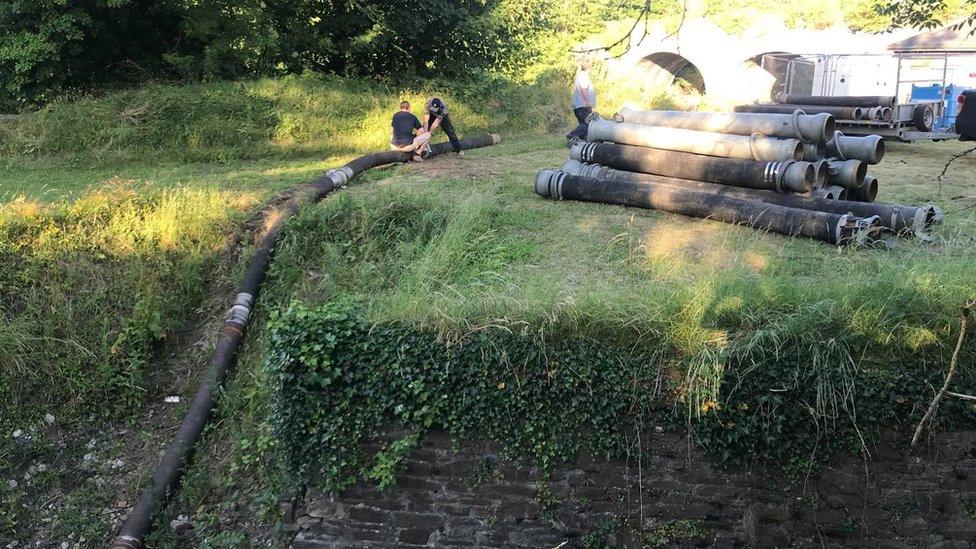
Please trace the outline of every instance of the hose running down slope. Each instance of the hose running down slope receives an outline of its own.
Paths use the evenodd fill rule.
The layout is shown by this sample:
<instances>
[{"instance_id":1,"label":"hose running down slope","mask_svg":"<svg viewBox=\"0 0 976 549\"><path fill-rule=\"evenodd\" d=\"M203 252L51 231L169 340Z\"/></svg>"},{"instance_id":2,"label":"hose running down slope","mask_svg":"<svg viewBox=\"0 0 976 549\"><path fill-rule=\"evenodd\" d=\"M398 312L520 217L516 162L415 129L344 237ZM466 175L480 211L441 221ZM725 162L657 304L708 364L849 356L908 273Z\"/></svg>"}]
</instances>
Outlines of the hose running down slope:
<instances>
[{"instance_id":1,"label":"hose running down slope","mask_svg":"<svg viewBox=\"0 0 976 549\"><path fill-rule=\"evenodd\" d=\"M260 238L255 252L233 304L228 311L213 352L209 368L174 438L160 462L151 484L141 496L127 518L120 532L111 545L111 549L141 549L145 538L151 527L153 516L176 490L185 467L194 453L199 437L211 414L214 404L214 395L223 383L234 363L268 267L272 259L277 239L286 221L294 216L303 200L296 196L287 202L282 213ZM409 161L413 154L394 151L384 151L364 155L335 170L330 171L312 181L311 202L317 202L334 190L347 184L349 180L364 171L382 165ZM461 149L472 149L498 144L501 139L497 133L460 140ZM431 145L430 157L451 151L450 142Z\"/></svg>"}]
</instances>

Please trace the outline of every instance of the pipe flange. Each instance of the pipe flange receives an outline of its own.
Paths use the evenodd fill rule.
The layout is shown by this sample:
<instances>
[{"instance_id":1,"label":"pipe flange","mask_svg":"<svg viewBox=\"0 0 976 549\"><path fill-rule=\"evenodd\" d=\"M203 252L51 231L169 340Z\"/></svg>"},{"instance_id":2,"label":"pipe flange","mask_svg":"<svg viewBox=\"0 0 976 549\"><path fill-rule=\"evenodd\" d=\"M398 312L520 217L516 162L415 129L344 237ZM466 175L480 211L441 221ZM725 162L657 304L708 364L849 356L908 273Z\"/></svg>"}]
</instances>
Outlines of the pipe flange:
<instances>
[{"instance_id":1,"label":"pipe flange","mask_svg":"<svg viewBox=\"0 0 976 549\"><path fill-rule=\"evenodd\" d=\"M919 239L926 242L931 242L936 239L929 231L931 225L941 222L942 218L942 210L932 205L925 205L927 206L918 207L913 218L911 230L914 236Z\"/></svg>"},{"instance_id":2,"label":"pipe flange","mask_svg":"<svg viewBox=\"0 0 976 549\"><path fill-rule=\"evenodd\" d=\"M799 116L806 114L802 109L798 109L793 111L792 115L793 117L793 127L796 133L797 139L802 142L806 142L800 131Z\"/></svg>"},{"instance_id":3,"label":"pipe flange","mask_svg":"<svg viewBox=\"0 0 976 549\"><path fill-rule=\"evenodd\" d=\"M756 131L750 135L749 144L749 150L753 160L757 161L761 160L756 153L755 146L755 142L759 139L765 137Z\"/></svg>"},{"instance_id":4,"label":"pipe flange","mask_svg":"<svg viewBox=\"0 0 976 549\"><path fill-rule=\"evenodd\" d=\"M935 225L940 224L944 221L944 213L942 209L937 206L930 204L928 204L921 207L928 212L927 219L927 226Z\"/></svg>"},{"instance_id":5,"label":"pipe flange","mask_svg":"<svg viewBox=\"0 0 976 549\"><path fill-rule=\"evenodd\" d=\"M242 292L237 295L233 304L229 310L225 318L225 324L236 324L242 327L247 325L253 301L253 297L251 293Z\"/></svg>"},{"instance_id":6,"label":"pipe flange","mask_svg":"<svg viewBox=\"0 0 976 549\"><path fill-rule=\"evenodd\" d=\"M857 217L850 213L842 214L835 228L834 237L834 243L839 246L847 244L854 236L855 231L857 227Z\"/></svg>"},{"instance_id":7,"label":"pipe flange","mask_svg":"<svg viewBox=\"0 0 976 549\"><path fill-rule=\"evenodd\" d=\"M837 155L836 159L837 158L842 161L849 160L844 154L840 146L839 142L838 137L843 137L844 135L840 130L836 130L833 135L831 140L833 143L833 148Z\"/></svg>"},{"instance_id":8,"label":"pipe flange","mask_svg":"<svg viewBox=\"0 0 976 549\"><path fill-rule=\"evenodd\" d=\"M129 535L118 535L113 541L110 547L112 549L141 549L142 545L141 540Z\"/></svg>"},{"instance_id":9,"label":"pipe flange","mask_svg":"<svg viewBox=\"0 0 976 549\"><path fill-rule=\"evenodd\" d=\"M857 219L856 226L854 233L854 244L859 247L870 245L875 240L880 228L880 216L875 215L869 217Z\"/></svg>"}]
</instances>

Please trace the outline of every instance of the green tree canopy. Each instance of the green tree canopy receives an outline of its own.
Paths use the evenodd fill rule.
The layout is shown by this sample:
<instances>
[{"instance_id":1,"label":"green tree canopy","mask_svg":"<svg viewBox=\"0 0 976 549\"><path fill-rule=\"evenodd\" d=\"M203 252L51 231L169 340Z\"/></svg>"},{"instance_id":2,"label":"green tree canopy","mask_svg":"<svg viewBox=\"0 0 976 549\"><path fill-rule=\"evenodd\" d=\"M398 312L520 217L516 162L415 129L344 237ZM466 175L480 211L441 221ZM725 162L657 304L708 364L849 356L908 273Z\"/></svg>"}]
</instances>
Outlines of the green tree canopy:
<instances>
[{"instance_id":1,"label":"green tree canopy","mask_svg":"<svg viewBox=\"0 0 976 549\"><path fill-rule=\"evenodd\" d=\"M34 105L74 89L85 90L158 78L208 79L231 78L315 70L344 75L368 75L381 78L395 75L463 77L486 70L515 72L517 68L545 54L556 38L571 39L600 30L604 18L616 16L625 17L638 9L627 0L600 0L583 4L569 0L427 0L418 3L399 0L0 0L0 70L6 77L0 88L0 112Z\"/></svg>"}]
</instances>

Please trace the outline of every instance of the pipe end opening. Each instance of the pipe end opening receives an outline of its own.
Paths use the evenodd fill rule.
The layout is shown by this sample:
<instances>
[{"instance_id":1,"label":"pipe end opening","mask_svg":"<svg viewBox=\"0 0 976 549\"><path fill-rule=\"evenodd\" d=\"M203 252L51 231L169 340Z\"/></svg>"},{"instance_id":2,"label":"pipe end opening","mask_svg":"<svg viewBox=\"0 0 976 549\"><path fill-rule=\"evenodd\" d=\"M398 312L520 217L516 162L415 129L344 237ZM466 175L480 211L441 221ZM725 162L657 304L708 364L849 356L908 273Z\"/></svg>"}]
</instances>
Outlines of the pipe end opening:
<instances>
[{"instance_id":1,"label":"pipe end opening","mask_svg":"<svg viewBox=\"0 0 976 549\"><path fill-rule=\"evenodd\" d=\"M546 197L552 197L551 186L550 184L556 172L552 170L542 170L537 174L535 182L535 191L539 196Z\"/></svg>"},{"instance_id":2,"label":"pipe end opening","mask_svg":"<svg viewBox=\"0 0 976 549\"><path fill-rule=\"evenodd\" d=\"M822 133L823 137L822 141L826 141L833 135L836 130L836 122L835 118L831 115L826 113L820 113L822 114L817 116L823 116L823 131Z\"/></svg>"},{"instance_id":3,"label":"pipe end opening","mask_svg":"<svg viewBox=\"0 0 976 549\"><path fill-rule=\"evenodd\" d=\"M796 144L793 151L792 159L798 161L802 160L804 156L804 147L802 142L796 140Z\"/></svg>"},{"instance_id":4,"label":"pipe end opening","mask_svg":"<svg viewBox=\"0 0 976 549\"><path fill-rule=\"evenodd\" d=\"M867 164L863 162L857 161L855 169L855 180L858 184L858 186L863 185L867 176Z\"/></svg>"},{"instance_id":5,"label":"pipe end opening","mask_svg":"<svg viewBox=\"0 0 976 549\"><path fill-rule=\"evenodd\" d=\"M869 175L865 178L863 194L867 202L874 202L877 196L879 189L879 184L878 180L875 176Z\"/></svg>"}]
</instances>

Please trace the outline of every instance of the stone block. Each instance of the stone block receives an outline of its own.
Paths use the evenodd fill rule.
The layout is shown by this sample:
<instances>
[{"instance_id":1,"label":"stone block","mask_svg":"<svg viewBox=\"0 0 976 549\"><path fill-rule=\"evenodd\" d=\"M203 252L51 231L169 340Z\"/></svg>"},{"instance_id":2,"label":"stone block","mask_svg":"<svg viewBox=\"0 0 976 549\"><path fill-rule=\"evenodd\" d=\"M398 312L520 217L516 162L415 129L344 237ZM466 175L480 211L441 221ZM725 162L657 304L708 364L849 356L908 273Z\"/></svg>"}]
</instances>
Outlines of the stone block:
<instances>
[{"instance_id":1,"label":"stone block","mask_svg":"<svg viewBox=\"0 0 976 549\"><path fill-rule=\"evenodd\" d=\"M350 540L361 542L378 542L390 544L395 541L396 535L392 529L377 529L355 528L350 530L345 534Z\"/></svg>"},{"instance_id":2,"label":"stone block","mask_svg":"<svg viewBox=\"0 0 976 549\"><path fill-rule=\"evenodd\" d=\"M393 512L393 524L399 528L427 528L431 530L438 528L444 525L446 519L443 515L435 514L424 514L405 512Z\"/></svg>"},{"instance_id":3,"label":"stone block","mask_svg":"<svg viewBox=\"0 0 976 549\"><path fill-rule=\"evenodd\" d=\"M397 535L397 541L402 544L417 545L425 545L429 542L434 529L428 528L407 528L399 531Z\"/></svg>"},{"instance_id":4,"label":"stone block","mask_svg":"<svg viewBox=\"0 0 976 549\"><path fill-rule=\"evenodd\" d=\"M384 510L367 507L363 505L358 505L349 508L349 518L353 521L368 523L385 523L389 521L390 517L390 513Z\"/></svg>"}]
</instances>

